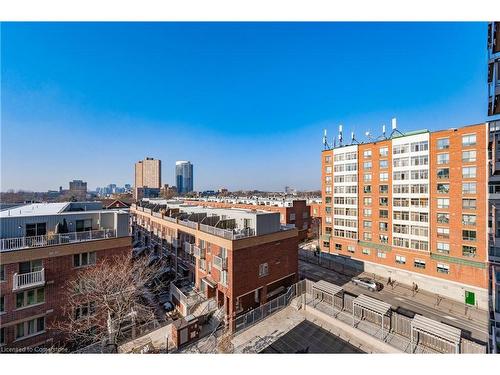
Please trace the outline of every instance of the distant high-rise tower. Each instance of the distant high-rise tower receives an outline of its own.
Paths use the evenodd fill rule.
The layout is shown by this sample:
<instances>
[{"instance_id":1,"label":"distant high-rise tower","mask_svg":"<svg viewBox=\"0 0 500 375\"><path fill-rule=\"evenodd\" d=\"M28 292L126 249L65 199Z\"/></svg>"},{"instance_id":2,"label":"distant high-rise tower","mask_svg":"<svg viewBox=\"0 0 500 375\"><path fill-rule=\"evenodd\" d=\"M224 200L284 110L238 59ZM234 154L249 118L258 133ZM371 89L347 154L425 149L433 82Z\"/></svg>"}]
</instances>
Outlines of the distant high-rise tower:
<instances>
[{"instance_id":1,"label":"distant high-rise tower","mask_svg":"<svg viewBox=\"0 0 500 375\"><path fill-rule=\"evenodd\" d=\"M187 193L193 191L193 165L188 161L176 161L176 168L175 172L176 176L176 181L177 189L178 193Z\"/></svg>"},{"instance_id":2,"label":"distant high-rise tower","mask_svg":"<svg viewBox=\"0 0 500 375\"><path fill-rule=\"evenodd\" d=\"M161 160L157 160L153 158L148 157L143 160L139 161L135 164L135 177L134 190L136 193L136 200L137 198L137 189L145 187L152 189L161 189Z\"/></svg>"},{"instance_id":3,"label":"distant high-rise tower","mask_svg":"<svg viewBox=\"0 0 500 375\"><path fill-rule=\"evenodd\" d=\"M488 26L488 116L500 115L500 22L490 22Z\"/></svg>"}]
</instances>

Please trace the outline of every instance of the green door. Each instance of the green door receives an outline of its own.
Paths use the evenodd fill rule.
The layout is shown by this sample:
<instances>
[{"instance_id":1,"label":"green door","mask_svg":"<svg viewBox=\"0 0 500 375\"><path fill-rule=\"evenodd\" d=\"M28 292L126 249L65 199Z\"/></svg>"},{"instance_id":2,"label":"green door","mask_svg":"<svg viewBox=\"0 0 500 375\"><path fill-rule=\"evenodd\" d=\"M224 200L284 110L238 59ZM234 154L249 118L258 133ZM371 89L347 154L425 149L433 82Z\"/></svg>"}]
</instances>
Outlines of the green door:
<instances>
[{"instance_id":1,"label":"green door","mask_svg":"<svg viewBox=\"0 0 500 375\"><path fill-rule=\"evenodd\" d=\"M468 305L475 305L475 292L465 291L465 303Z\"/></svg>"}]
</instances>

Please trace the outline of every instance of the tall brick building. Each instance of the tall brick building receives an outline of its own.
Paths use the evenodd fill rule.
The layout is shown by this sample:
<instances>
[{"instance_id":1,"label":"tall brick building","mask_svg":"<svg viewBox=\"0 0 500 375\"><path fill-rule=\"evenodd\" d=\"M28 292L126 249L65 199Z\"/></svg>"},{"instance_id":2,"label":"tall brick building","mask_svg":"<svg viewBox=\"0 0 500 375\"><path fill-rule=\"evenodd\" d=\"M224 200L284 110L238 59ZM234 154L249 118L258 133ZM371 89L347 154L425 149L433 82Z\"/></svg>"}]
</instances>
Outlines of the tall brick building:
<instances>
[{"instance_id":1,"label":"tall brick building","mask_svg":"<svg viewBox=\"0 0 500 375\"><path fill-rule=\"evenodd\" d=\"M298 230L292 226L285 226L280 223L279 213L254 210L212 208L175 202L154 200L154 202L141 202L141 205L132 205L131 209L134 237L145 243L156 244L158 251L171 257L173 265L179 278L186 278L193 281L197 292L207 299L214 298L219 308L223 306L226 316L232 318L267 301L280 295L289 286L296 282L298 277ZM174 299L180 297L174 294Z\"/></svg>"},{"instance_id":2,"label":"tall brick building","mask_svg":"<svg viewBox=\"0 0 500 375\"><path fill-rule=\"evenodd\" d=\"M420 289L426 289L440 295L486 309L488 305L488 235L487 231L488 147L488 129L486 123L433 132L423 131L401 134L396 131L389 137L376 142L356 144L324 150L322 154L322 198L323 214L321 251L349 258L351 266L407 284L416 283Z\"/></svg>"},{"instance_id":3,"label":"tall brick building","mask_svg":"<svg viewBox=\"0 0 500 375\"><path fill-rule=\"evenodd\" d=\"M128 213L118 210L103 210L100 202L68 202L31 204L1 211L0 216L1 239L0 244L0 258L1 276L0 286L1 298L0 325L1 336L0 350L13 350L22 348L51 346L60 339L60 333L51 328L59 320L64 319L66 284L76 273L108 257L130 253L131 247ZM82 316L91 312L87 306L81 306Z\"/></svg>"}]
</instances>

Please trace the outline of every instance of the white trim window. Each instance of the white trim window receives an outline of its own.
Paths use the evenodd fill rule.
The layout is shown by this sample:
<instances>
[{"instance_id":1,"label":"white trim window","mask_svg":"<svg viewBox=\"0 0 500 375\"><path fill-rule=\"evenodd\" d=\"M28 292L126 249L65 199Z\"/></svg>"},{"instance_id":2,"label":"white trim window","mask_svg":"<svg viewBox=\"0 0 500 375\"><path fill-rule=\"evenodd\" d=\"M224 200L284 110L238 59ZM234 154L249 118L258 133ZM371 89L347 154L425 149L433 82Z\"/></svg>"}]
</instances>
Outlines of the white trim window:
<instances>
[{"instance_id":1,"label":"white trim window","mask_svg":"<svg viewBox=\"0 0 500 375\"><path fill-rule=\"evenodd\" d=\"M75 268L79 267L83 267L96 264L96 252L85 252L87 253L74 254L73 257L73 265Z\"/></svg>"},{"instance_id":2,"label":"white trim window","mask_svg":"<svg viewBox=\"0 0 500 375\"><path fill-rule=\"evenodd\" d=\"M437 266L437 271L438 273L449 274L450 268L448 264L438 263Z\"/></svg>"},{"instance_id":3,"label":"white trim window","mask_svg":"<svg viewBox=\"0 0 500 375\"><path fill-rule=\"evenodd\" d=\"M406 258L405 256L397 255L395 257L395 261L397 264L401 264L402 265L406 264Z\"/></svg>"},{"instance_id":4,"label":"white trim window","mask_svg":"<svg viewBox=\"0 0 500 375\"><path fill-rule=\"evenodd\" d=\"M462 138L462 146L465 147L472 146L476 145L476 134L470 134L466 135L463 135Z\"/></svg>"},{"instance_id":5,"label":"white trim window","mask_svg":"<svg viewBox=\"0 0 500 375\"><path fill-rule=\"evenodd\" d=\"M18 340L32 336L41 333L45 332L45 317L41 317L29 320L16 324L15 334L16 340Z\"/></svg>"}]
</instances>

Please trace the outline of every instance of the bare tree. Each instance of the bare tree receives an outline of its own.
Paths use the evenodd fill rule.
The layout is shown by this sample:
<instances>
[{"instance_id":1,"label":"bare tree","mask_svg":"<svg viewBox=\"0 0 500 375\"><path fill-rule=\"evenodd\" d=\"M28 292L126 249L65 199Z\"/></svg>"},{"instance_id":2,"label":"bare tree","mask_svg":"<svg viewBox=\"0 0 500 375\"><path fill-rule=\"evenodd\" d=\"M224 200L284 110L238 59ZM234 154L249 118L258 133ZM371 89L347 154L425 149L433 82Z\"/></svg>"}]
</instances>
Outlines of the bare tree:
<instances>
[{"instance_id":1,"label":"bare tree","mask_svg":"<svg viewBox=\"0 0 500 375\"><path fill-rule=\"evenodd\" d=\"M147 256L134 260L131 255L123 255L105 259L94 266L84 269L68 282L65 291L66 305L63 318L52 327L60 331L72 346L80 346L98 343L102 343L111 351L115 351L125 335L124 326L131 324L141 324L155 320L155 308L151 298L153 294L166 288L167 284L162 277L166 264L160 261L152 264Z\"/></svg>"}]
</instances>

